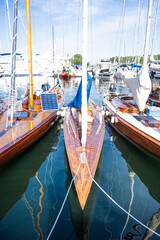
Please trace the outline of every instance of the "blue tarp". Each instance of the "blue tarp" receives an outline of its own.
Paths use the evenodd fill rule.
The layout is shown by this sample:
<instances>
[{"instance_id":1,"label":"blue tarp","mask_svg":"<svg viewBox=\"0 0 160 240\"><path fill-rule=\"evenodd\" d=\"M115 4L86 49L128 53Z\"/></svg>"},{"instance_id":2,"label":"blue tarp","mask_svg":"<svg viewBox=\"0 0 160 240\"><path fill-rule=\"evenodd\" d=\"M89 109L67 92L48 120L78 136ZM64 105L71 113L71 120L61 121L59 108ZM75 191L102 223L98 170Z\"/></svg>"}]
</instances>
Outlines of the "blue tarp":
<instances>
[{"instance_id":1,"label":"blue tarp","mask_svg":"<svg viewBox=\"0 0 160 240\"><path fill-rule=\"evenodd\" d=\"M77 93L75 97L68 105L68 107L72 107L72 106L76 107L81 108L82 100L82 77L81 80ZM87 85L87 104L89 99L90 93L90 92L92 84L92 79L88 72L87 73L87 78L89 81Z\"/></svg>"},{"instance_id":2,"label":"blue tarp","mask_svg":"<svg viewBox=\"0 0 160 240\"><path fill-rule=\"evenodd\" d=\"M142 65L138 65L134 63L133 64L132 62L131 67L137 67L141 69L142 67Z\"/></svg>"}]
</instances>

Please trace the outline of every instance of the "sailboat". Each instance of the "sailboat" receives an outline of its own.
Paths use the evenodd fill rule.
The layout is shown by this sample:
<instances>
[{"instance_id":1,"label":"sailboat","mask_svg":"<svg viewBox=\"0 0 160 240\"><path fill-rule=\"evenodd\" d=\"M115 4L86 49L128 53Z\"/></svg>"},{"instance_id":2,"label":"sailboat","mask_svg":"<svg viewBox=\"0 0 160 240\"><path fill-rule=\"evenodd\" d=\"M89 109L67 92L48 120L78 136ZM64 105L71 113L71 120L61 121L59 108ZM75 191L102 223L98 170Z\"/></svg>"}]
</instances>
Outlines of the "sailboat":
<instances>
[{"instance_id":1,"label":"sailboat","mask_svg":"<svg viewBox=\"0 0 160 240\"><path fill-rule=\"evenodd\" d=\"M49 92L42 93L40 96L34 95L33 94L32 63L31 31L30 12L30 0L26 0L27 31L28 36L29 70L29 95L23 101L18 104L15 103L15 93L16 51L17 22L18 4L18 0L14 0L14 19L13 32L12 55L12 64L11 85L10 102L11 106L9 110L3 113L2 117L0 119L0 166L6 163L22 152L41 137L53 124L58 117L58 109L63 105L64 101L63 97L63 93L59 87L59 85L54 86Z\"/></svg>"},{"instance_id":2,"label":"sailboat","mask_svg":"<svg viewBox=\"0 0 160 240\"><path fill-rule=\"evenodd\" d=\"M139 148L144 151L148 154L150 154L156 158L160 159L160 110L146 104L148 98L151 90L151 81L149 75L149 71L147 63L148 57L149 38L150 30L151 18L152 4L152 0L149 1L147 26L145 46L144 56L144 60L142 68L138 75L139 76L134 77L131 73L126 73L125 71L121 70L122 79L127 85L130 90L131 95L125 94L118 95L117 93L110 93L109 96L105 96L104 98L105 112L107 120L116 131Z\"/></svg>"},{"instance_id":3,"label":"sailboat","mask_svg":"<svg viewBox=\"0 0 160 240\"><path fill-rule=\"evenodd\" d=\"M88 1L84 0L83 11L83 44L82 79L78 89L77 94L73 101L69 103L69 107L64 119L64 134L65 144L72 176L75 180L74 182L80 205L82 209L84 209L90 190L92 183L92 178L94 178L102 147L105 130L104 125L104 118L101 109L91 97L89 97L92 81L91 77L87 85L87 23L88 5Z\"/></svg>"},{"instance_id":4,"label":"sailboat","mask_svg":"<svg viewBox=\"0 0 160 240\"><path fill-rule=\"evenodd\" d=\"M70 74L70 72L69 68L68 71L64 66L63 69L59 74L59 78L67 81L73 76Z\"/></svg>"}]
</instances>

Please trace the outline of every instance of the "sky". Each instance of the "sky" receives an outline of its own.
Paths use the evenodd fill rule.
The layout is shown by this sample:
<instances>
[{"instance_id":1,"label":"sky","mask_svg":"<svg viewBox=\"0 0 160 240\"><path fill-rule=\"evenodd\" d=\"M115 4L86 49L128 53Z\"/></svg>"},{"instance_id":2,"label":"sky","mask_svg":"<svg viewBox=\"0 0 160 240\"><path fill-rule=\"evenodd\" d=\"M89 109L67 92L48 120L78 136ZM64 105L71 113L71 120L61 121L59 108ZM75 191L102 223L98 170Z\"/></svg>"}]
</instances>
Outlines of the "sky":
<instances>
[{"instance_id":1,"label":"sky","mask_svg":"<svg viewBox=\"0 0 160 240\"><path fill-rule=\"evenodd\" d=\"M144 43L146 28L148 0L125 0L125 13L123 29L122 28L122 24L123 20L122 15L124 0L88 0L89 7L88 10L88 62L95 63L102 59L107 59L114 56L143 55L144 49ZM68 55L72 57L77 53L82 54L82 12L83 0L30 0L31 6L31 19L32 45L33 53L43 54L47 52L52 52L54 44L55 55L66 57ZM0 52L11 52L11 46L9 26L6 3L7 0L0 0ZM25 0L19 0L18 5L18 10L19 14L18 19L17 46L17 52L27 54L26 16L26 11ZM156 24L155 23L158 0L153 0L152 21L150 43L150 53L156 54L160 53L159 49L158 49L160 32L160 17L157 17ZM11 25L13 25L13 0L8 0ZM138 11L139 1L142 4L140 20L138 20ZM52 35L52 26L54 29L54 42Z\"/></svg>"}]
</instances>

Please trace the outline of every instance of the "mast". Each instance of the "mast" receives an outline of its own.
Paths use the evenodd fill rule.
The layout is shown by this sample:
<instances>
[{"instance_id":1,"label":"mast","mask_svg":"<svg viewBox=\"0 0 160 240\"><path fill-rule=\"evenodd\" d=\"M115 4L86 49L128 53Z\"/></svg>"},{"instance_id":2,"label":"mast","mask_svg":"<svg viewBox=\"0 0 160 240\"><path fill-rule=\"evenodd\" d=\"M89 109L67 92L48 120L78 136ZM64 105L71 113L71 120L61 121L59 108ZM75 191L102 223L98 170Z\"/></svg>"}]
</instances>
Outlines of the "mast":
<instances>
[{"instance_id":1,"label":"mast","mask_svg":"<svg viewBox=\"0 0 160 240\"><path fill-rule=\"evenodd\" d=\"M15 101L15 85L16 69L16 53L17 37L17 24L18 8L18 0L14 0L14 14L13 27L13 31L12 48L12 55L11 72L11 89L10 94L11 110L11 116L10 125L12 128L13 120L13 116Z\"/></svg>"},{"instance_id":2,"label":"mast","mask_svg":"<svg viewBox=\"0 0 160 240\"><path fill-rule=\"evenodd\" d=\"M147 25L146 36L144 51L144 54L143 67L146 67L147 66L148 58L149 43L150 31L151 20L152 6L152 2L154 1L150 0L149 0L148 11Z\"/></svg>"},{"instance_id":3,"label":"mast","mask_svg":"<svg viewBox=\"0 0 160 240\"><path fill-rule=\"evenodd\" d=\"M31 36L31 26L30 9L30 0L26 0L26 14L27 28L27 32L28 48L28 60L29 76L29 109L33 109L33 84L32 67L32 53Z\"/></svg>"},{"instance_id":4,"label":"mast","mask_svg":"<svg viewBox=\"0 0 160 240\"><path fill-rule=\"evenodd\" d=\"M82 104L81 108L82 118L82 136L81 143L83 148L85 148L86 143L87 125L87 42L88 24L88 0L84 0L83 4L83 41L82 43L83 47L83 51L82 68Z\"/></svg>"}]
</instances>

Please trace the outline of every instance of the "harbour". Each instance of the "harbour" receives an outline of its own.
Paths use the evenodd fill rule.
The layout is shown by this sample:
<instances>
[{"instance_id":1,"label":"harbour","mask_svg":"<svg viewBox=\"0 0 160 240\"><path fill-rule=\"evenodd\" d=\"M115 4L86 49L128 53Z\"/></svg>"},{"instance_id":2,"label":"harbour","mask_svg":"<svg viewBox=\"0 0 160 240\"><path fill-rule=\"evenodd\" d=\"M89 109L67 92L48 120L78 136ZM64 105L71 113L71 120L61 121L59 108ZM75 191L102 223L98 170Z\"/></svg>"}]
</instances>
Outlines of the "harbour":
<instances>
[{"instance_id":1,"label":"harbour","mask_svg":"<svg viewBox=\"0 0 160 240\"><path fill-rule=\"evenodd\" d=\"M0 5L3 10L0 19L3 35L0 39L0 188L1 195L0 202L0 239L4 240L17 239L32 240L71 239L84 240L95 239L156 240L160 238L160 192L159 187L160 171L160 56L156 48L155 40L158 29L158 18L159 0L139 0L138 4L132 1L124 1L91 2L87 0L82 1L62 2L61 7L56 1L51 4L50 0L45 3L41 1L38 3L28 0L24 2L3 0Z\"/></svg>"},{"instance_id":2,"label":"harbour","mask_svg":"<svg viewBox=\"0 0 160 240\"><path fill-rule=\"evenodd\" d=\"M0 233L0 239L41 239L47 239L61 208L72 179L70 171L64 142L63 123L63 118L56 122L49 132L30 148L29 150L24 152L8 165L1 168L0 180L1 192L0 204L1 208ZM95 178L104 191L118 204L131 214L138 220L146 225L150 222L154 223L154 219L158 218L160 197L159 184L159 180L160 163L136 148L120 136L105 123L105 134L102 151L96 173ZM93 183L90 194L88 198L84 212L80 208L73 184L62 211L51 235L51 239L82 239L85 237L89 239L143 239L148 232L144 227L125 213L117 206ZM103 94L109 86L110 82L102 83L93 79L91 94L101 107L102 106ZM62 82L65 94L65 104L67 105L76 93L80 81L76 79L72 79L68 82ZM127 91L120 81L116 83L121 92ZM19 95L22 95L24 89L21 84ZM157 239L157 236L153 234L148 239ZM159 225L156 221L156 232L159 232ZM18 81L24 83L23 79Z\"/></svg>"}]
</instances>

